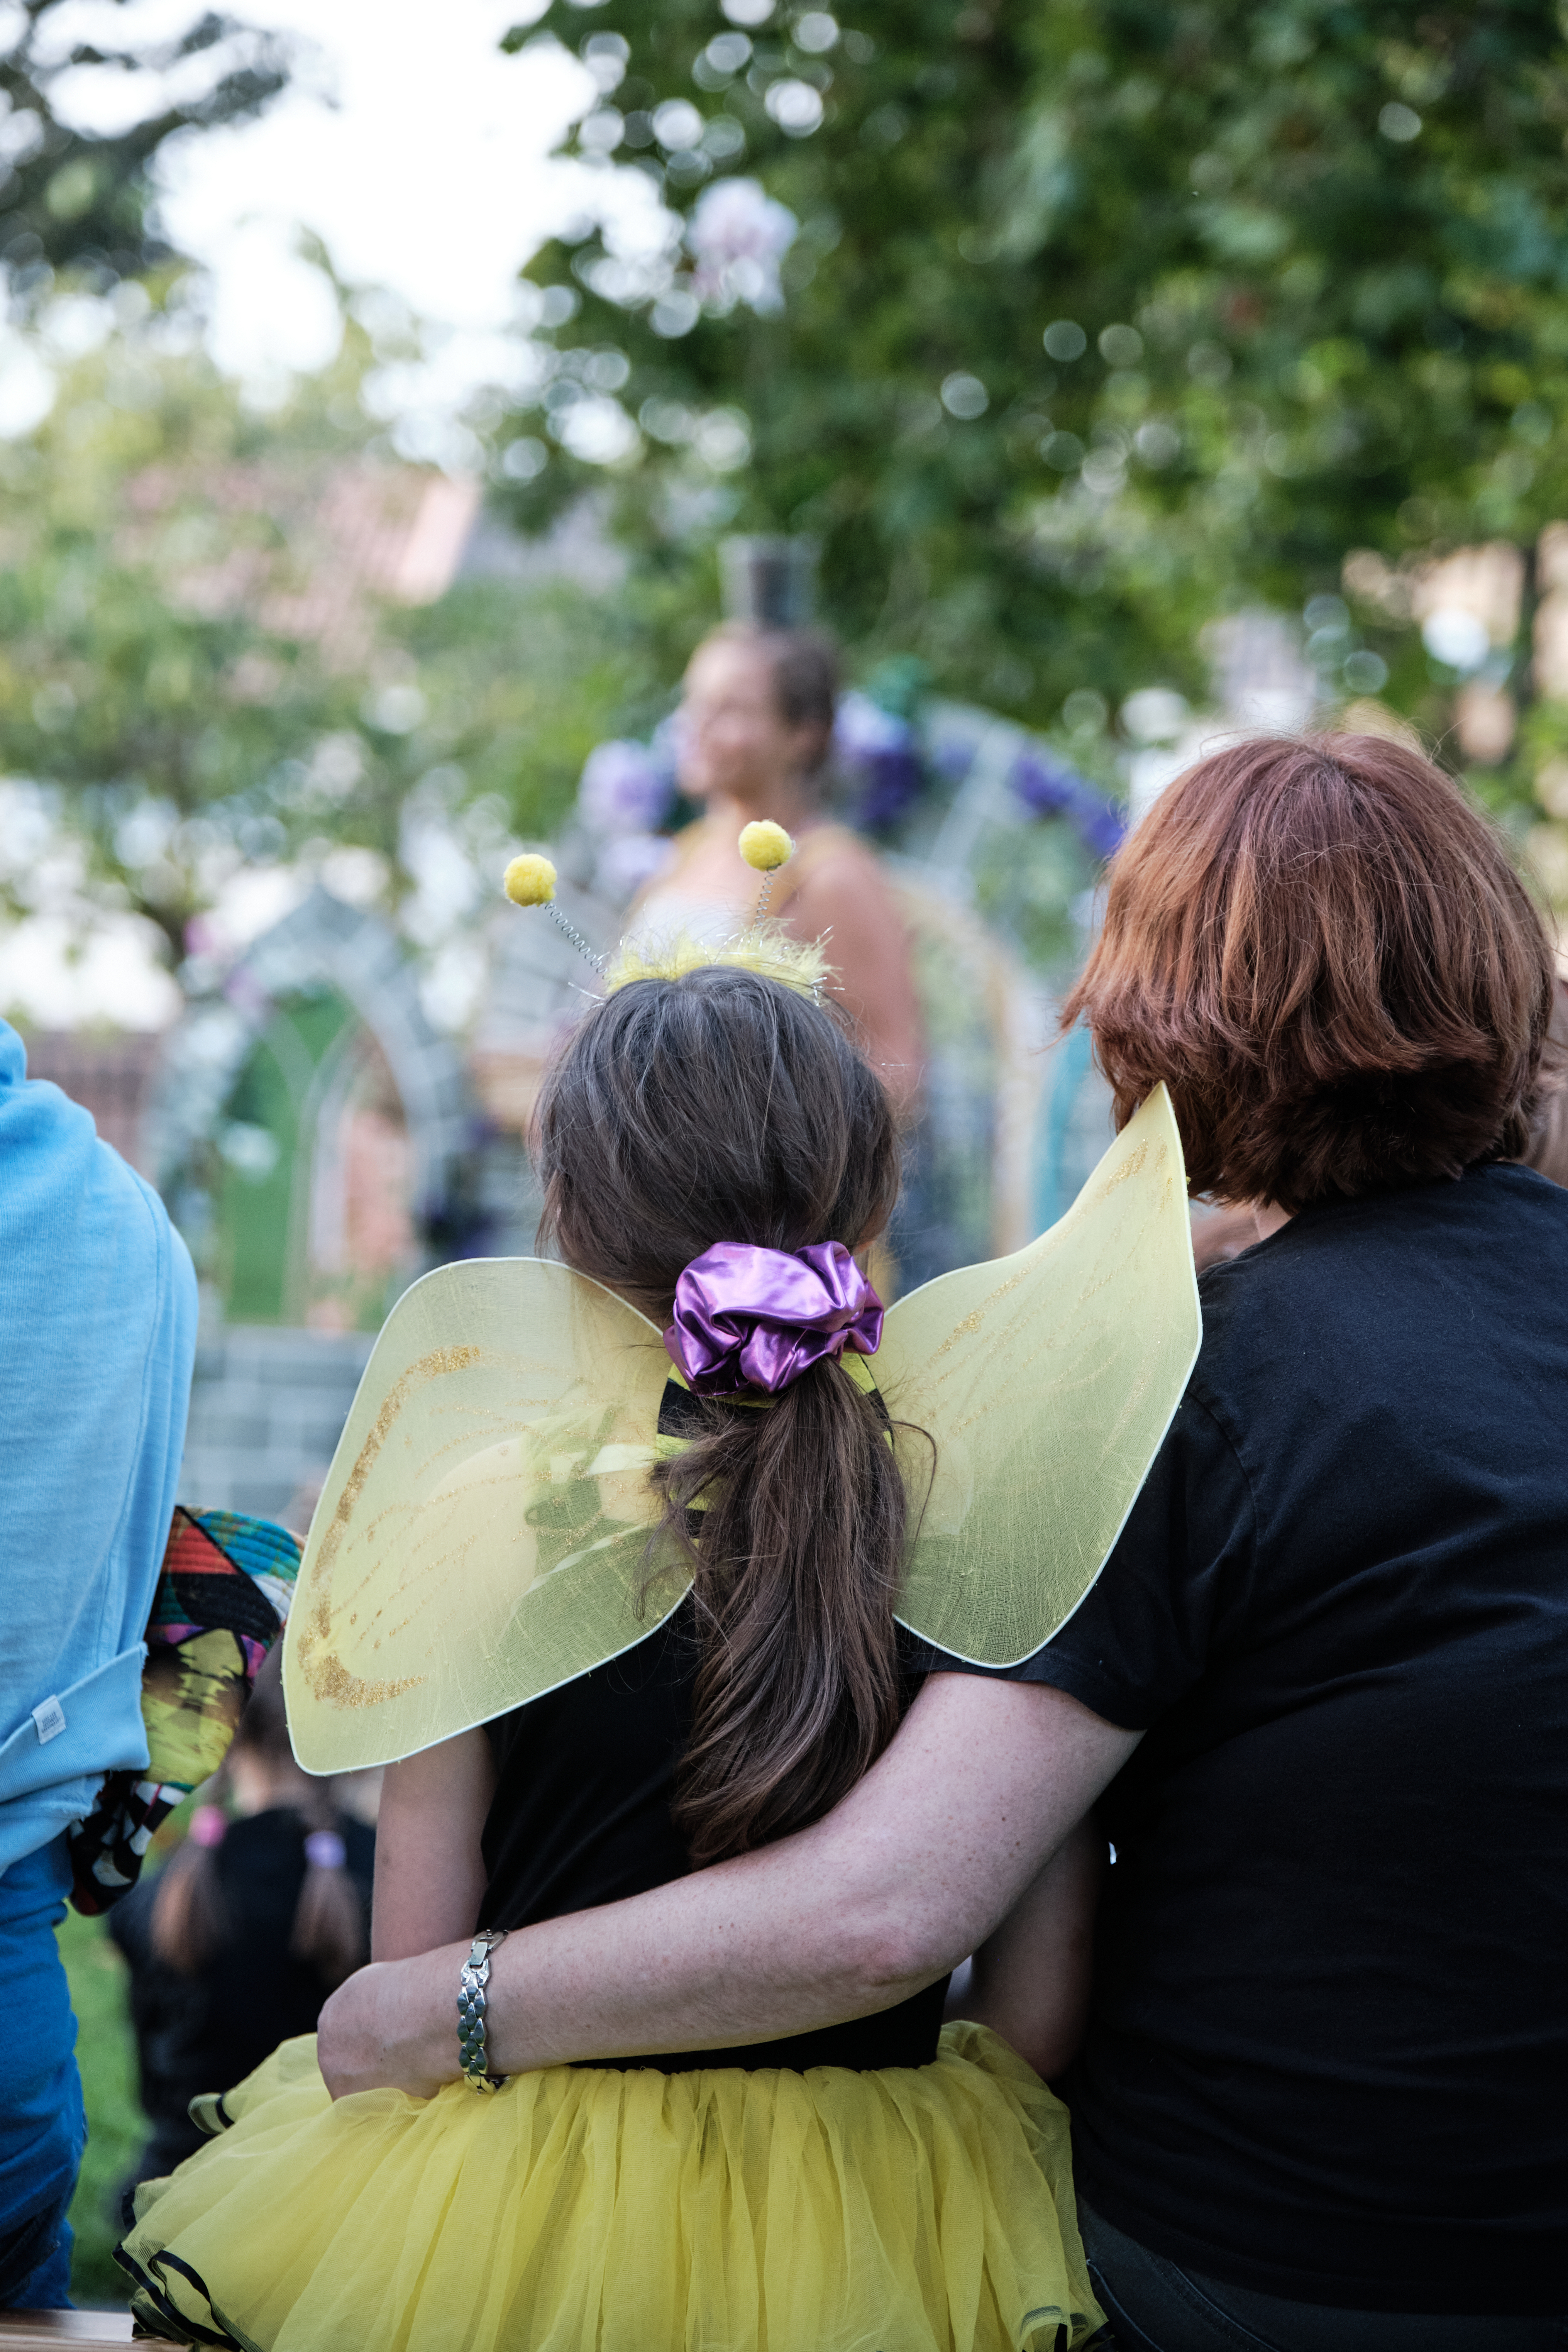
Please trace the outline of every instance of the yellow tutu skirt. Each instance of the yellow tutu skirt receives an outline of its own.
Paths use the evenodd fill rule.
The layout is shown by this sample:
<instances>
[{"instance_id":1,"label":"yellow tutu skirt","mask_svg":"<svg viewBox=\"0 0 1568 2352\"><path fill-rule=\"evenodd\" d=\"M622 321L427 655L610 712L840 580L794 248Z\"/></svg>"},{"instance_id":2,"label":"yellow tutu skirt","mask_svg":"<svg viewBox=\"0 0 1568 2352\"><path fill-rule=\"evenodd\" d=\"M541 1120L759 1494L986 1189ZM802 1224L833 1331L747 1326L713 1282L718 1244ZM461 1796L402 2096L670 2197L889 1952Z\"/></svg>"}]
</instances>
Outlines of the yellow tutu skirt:
<instances>
[{"instance_id":1,"label":"yellow tutu skirt","mask_svg":"<svg viewBox=\"0 0 1568 2352\"><path fill-rule=\"evenodd\" d=\"M167 2179L143 2184L121 2261L136 2280L135 2315L157 2335L266 2352L1068 2352L1099 2326L1072 2201L1067 2111L1006 2045L979 2026L948 2026L935 2063L920 2069L661 2073L555 2068L514 2077L492 2098L454 2083L426 2102L387 2089L330 2102L309 2037L286 2043L223 2102L232 2126Z\"/></svg>"}]
</instances>

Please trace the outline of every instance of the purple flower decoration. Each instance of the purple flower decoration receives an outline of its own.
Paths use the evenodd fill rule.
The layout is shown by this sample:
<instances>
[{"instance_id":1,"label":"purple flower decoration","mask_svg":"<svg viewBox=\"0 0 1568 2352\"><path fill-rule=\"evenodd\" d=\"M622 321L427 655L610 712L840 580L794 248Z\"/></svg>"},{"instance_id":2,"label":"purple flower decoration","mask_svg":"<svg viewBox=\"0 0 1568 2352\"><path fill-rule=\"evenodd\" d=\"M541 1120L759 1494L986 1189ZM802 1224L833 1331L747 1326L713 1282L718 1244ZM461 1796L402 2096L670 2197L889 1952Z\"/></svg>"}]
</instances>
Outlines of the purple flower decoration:
<instances>
[{"instance_id":1,"label":"purple flower decoration","mask_svg":"<svg viewBox=\"0 0 1568 2352\"><path fill-rule=\"evenodd\" d=\"M1074 813L1073 819L1086 845L1093 855L1102 859L1110 859L1120 847L1128 831L1125 817L1114 804L1086 790L1079 806Z\"/></svg>"},{"instance_id":2,"label":"purple flower decoration","mask_svg":"<svg viewBox=\"0 0 1568 2352\"><path fill-rule=\"evenodd\" d=\"M1064 815L1074 826L1089 851L1099 859L1109 859L1119 847L1126 831L1125 819L1119 809L1063 762L1056 761L1037 745L1023 751L1012 769L1010 782L1018 798L1038 817Z\"/></svg>"},{"instance_id":3,"label":"purple flower decoration","mask_svg":"<svg viewBox=\"0 0 1568 2352\"><path fill-rule=\"evenodd\" d=\"M585 762L579 788L579 806L585 824L597 835L655 831L670 815L673 781L668 768L642 744L627 740L609 740L595 747Z\"/></svg>"},{"instance_id":4,"label":"purple flower decoration","mask_svg":"<svg viewBox=\"0 0 1568 2352\"><path fill-rule=\"evenodd\" d=\"M851 689L840 698L835 717L834 747L840 758L852 764L908 748L912 733L908 722L874 701L869 696Z\"/></svg>"},{"instance_id":5,"label":"purple flower decoration","mask_svg":"<svg viewBox=\"0 0 1568 2352\"><path fill-rule=\"evenodd\" d=\"M925 772L915 732L908 721L889 711L864 694L851 691L841 698L835 723L834 748L839 765L858 784L855 821L868 831L885 830L900 822L923 787Z\"/></svg>"},{"instance_id":6,"label":"purple flower decoration","mask_svg":"<svg viewBox=\"0 0 1568 2352\"><path fill-rule=\"evenodd\" d=\"M686 231L687 241L695 259L691 286L700 301L729 305L743 301L761 315L774 315L784 308L779 268L800 229L795 215L766 193L755 179L726 175L710 184L697 200Z\"/></svg>"},{"instance_id":7,"label":"purple flower decoration","mask_svg":"<svg viewBox=\"0 0 1568 2352\"><path fill-rule=\"evenodd\" d=\"M1041 816L1058 814L1071 808L1083 785L1076 772L1035 749L1024 751L1012 770L1011 781L1014 791L1030 810Z\"/></svg>"}]
</instances>

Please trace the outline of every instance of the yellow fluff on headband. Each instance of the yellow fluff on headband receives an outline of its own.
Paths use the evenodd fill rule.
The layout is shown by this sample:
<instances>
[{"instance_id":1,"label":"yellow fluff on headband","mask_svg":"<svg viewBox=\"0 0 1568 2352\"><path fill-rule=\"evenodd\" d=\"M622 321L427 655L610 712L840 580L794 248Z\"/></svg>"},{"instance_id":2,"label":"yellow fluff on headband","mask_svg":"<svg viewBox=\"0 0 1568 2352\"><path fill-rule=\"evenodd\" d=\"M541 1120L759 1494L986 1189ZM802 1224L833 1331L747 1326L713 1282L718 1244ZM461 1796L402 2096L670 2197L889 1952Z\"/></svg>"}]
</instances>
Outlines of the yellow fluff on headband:
<instances>
[{"instance_id":1,"label":"yellow fluff on headband","mask_svg":"<svg viewBox=\"0 0 1568 2352\"><path fill-rule=\"evenodd\" d=\"M716 948L682 929L667 940L652 942L623 941L604 975L606 993L640 980L676 980L696 971L718 965L745 969L815 998L819 995L829 969L822 943L797 940L777 925L755 929Z\"/></svg>"}]
</instances>

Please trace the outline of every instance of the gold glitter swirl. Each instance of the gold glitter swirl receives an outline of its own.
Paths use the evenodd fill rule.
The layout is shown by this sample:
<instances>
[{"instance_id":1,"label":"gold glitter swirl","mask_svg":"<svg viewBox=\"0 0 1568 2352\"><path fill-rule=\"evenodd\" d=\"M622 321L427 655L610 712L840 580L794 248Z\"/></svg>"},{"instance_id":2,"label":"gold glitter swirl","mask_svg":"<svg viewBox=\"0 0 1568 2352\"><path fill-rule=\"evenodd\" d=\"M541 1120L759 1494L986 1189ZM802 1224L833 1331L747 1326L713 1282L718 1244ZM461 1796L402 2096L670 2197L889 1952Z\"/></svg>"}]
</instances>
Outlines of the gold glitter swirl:
<instances>
[{"instance_id":1,"label":"gold glitter swirl","mask_svg":"<svg viewBox=\"0 0 1568 2352\"><path fill-rule=\"evenodd\" d=\"M418 1686L425 1677L368 1678L356 1675L344 1664L332 1641L331 1580L336 1560L375 1462L412 1394L431 1381L470 1368L479 1361L483 1350L475 1346L451 1345L433 1349L418 1359L389 1391L346 1481L310 1567L310 1583L314 1587L307 1628L302 1629L297 1650L298 1663L314 1698L337 1709L377 1706Z\"/></svg>"}]
</instances>

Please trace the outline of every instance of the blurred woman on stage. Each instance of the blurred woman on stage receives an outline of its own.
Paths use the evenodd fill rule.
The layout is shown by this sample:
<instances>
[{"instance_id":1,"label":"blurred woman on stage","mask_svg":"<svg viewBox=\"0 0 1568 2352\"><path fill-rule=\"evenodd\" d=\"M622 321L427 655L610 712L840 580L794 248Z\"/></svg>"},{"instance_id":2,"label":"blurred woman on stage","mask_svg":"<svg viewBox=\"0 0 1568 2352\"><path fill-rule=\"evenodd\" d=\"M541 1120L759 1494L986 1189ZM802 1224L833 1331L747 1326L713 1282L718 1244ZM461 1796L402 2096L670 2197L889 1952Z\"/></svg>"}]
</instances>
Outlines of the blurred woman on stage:
<instances>
[{"instance_id":1,"label":"blurred woman on stage","mask_svg":"<svg viewBox=\"0 0 1568 2352\"><path fill-rule=\"evenodd\" d=\"M700 645L688 668L679 715L679 780L683 793L703 806L702 817L677 836L674 861L637 902L645 932L663 937L683 929L704 940L726 935L756 903L759 881L735 848L739 830L753 820L773 819L795 838L796 853L773 884L767 912L802 940L826 939L837 992L856 1023L864 1049L907 1120L918 1102L922 1058L921 1025L905 922L893 890L874 852L849 829L832 821L822 805L839 684L837 663L828 641L813 632L736 622L722 625Z\"/></svg>"}]
</instances>

